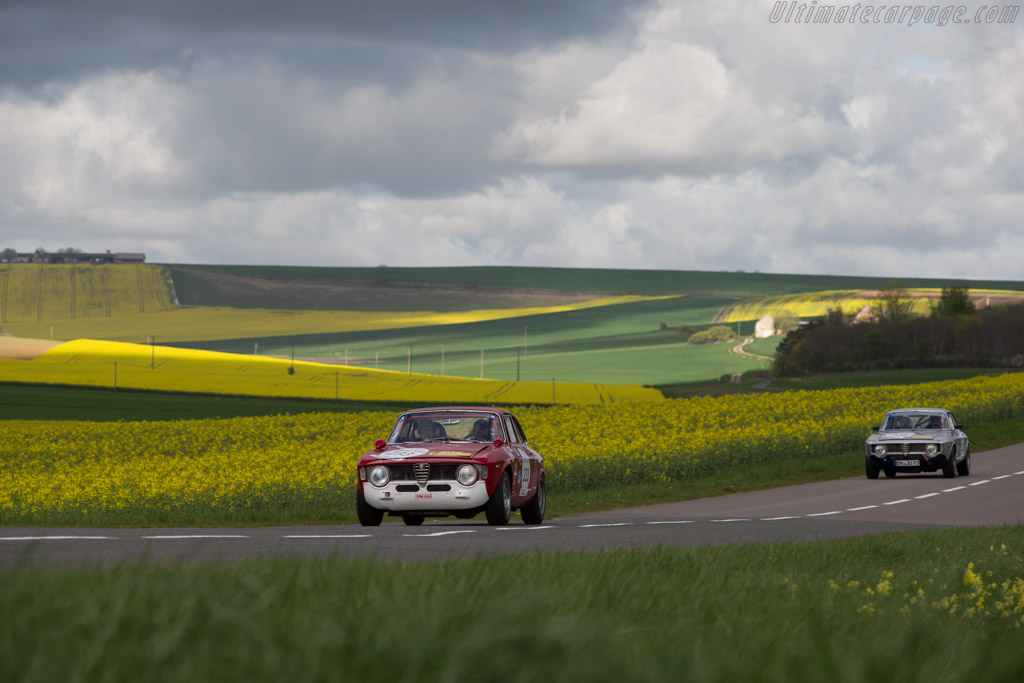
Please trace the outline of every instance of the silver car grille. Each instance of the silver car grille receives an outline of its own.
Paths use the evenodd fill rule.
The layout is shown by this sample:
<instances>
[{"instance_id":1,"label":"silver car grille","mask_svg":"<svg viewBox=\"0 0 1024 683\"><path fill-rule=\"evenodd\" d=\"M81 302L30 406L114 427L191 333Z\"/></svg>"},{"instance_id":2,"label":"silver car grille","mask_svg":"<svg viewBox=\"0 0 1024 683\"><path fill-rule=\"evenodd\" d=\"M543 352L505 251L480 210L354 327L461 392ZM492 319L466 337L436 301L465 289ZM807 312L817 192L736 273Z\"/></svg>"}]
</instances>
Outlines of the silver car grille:
<instances>
[{"instance_id":1,"label":"silver car grille","mask_svg":"<svg viewBox=\"0 0 1024 683\"><path fill-rule=\"evenodd\" d=\"M415 478L418 484L425 485L429 479L430 471L430 463L417 463L413 465L413 469Z\"/></svg>"}]
</instances>

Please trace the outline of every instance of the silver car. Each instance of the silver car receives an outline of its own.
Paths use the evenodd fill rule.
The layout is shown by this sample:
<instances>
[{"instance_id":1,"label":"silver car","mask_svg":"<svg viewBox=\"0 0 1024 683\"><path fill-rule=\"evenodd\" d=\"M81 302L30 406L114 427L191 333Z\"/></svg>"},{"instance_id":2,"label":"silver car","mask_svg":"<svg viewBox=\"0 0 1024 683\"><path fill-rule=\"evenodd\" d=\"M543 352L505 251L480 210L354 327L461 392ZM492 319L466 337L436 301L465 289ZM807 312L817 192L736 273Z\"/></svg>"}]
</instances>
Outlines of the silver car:
<instances>
[{"instance_id":1,"label":"silver car","mask_svg":"<svg viewBox=\"0 0 1024 683\"><path fill-rule=\"evenodd\" d=\"M866 476L870 479L876 479L881 471L888 477L894 477L898 473L913 473L942 471L944 477L968 476L971 467L969 441L952 412L943 409L925 408L891 410L887 413L879 426L873 426L874 433L866 441L865 466Z\"/></svg>"}]
</instances>

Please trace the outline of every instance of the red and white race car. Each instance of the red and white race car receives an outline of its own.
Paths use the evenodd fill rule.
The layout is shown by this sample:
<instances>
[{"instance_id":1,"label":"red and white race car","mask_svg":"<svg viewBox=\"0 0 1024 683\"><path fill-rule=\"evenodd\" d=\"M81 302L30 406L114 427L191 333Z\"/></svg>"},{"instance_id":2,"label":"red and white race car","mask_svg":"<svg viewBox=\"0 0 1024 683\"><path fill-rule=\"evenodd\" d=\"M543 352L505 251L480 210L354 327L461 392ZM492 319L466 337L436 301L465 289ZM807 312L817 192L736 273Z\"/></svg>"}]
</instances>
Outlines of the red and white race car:
<instances>
[{"instance_id":1,"label":"red and white race car","mask_svg":"<svg viewBox=\"0 0 1024 683\"><path fill-rule=\"evenodd\" d=\"M525 524L541 524L545 516L546 494L543 457L530 448L522 428L515 416L503 409L472 407L440 407L411 410L399 416L387 440L379 439L358 461L356 504L358 519L363 526L379 526L385 514L401 516L406 525L419 525L428 517L453 516L466 520L484 512L489 525L506 525L517 508Z\"/></svg>"}]
</instances>

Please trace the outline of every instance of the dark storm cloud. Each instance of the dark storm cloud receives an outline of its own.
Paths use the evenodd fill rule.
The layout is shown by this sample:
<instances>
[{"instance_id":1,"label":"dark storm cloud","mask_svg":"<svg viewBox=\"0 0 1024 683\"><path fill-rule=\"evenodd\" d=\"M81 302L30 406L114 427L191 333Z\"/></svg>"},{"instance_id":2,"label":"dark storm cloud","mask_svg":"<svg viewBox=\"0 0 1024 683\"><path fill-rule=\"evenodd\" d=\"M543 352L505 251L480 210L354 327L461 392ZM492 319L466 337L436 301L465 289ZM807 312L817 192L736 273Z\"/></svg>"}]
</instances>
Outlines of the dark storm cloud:
<instances>
[{"instance_id":1,"label":"dark storm cloud","mask_svg":"<svg viewBox=\"0 0 1024 683\"><path fill-rule=\"evenodd\" d=\"M311 0L280 2L276 0L163 0L155 2L118 0L47 2L8 0L0 3L0 83L29 87L50 81L73 79L77 74L99 70L126 68L145 70L188 59L197 51L220 49L281 50L303 60L330 59L348 43L379 43L478 51L498 54L629 29L631 13L650 3L646 0L517 0L513 2L474 0L394 0L330 2ZM381 69L380 62L363 64L373 72Z\"/></svg>"}]
</instances>

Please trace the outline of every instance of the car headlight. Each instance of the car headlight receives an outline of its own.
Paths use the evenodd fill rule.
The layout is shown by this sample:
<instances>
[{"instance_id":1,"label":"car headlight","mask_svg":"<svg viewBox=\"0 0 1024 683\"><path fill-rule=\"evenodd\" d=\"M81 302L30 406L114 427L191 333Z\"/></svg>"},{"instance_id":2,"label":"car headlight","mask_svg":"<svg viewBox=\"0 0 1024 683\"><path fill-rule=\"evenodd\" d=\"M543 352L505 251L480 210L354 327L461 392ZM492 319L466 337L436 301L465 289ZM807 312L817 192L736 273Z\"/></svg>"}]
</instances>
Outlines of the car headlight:
<instances>
[{"instance_id":1,"label":"car headlight","mask_svg":"<svg viewBox=\"0 0 1024 683\"><path fill-rule=\"evenodd\" d=\"M469 486L475 483L479 477L479 471L474 465L468 464L464 464L458 468L456 475L458 482L464 486Z\"/></svg>"},{"instance_id":2,"label":"car headlight","mask_svg":"<svg viewBox=\"0 0 1024 683\"><path fill-rule=\"evenodd\" d=\"M938 446L935 444L928 444L925 449L925 452L927 456L931 457L937 454L938 450Z\"/></svg>"},{"instance_id":3,"label":"car headlight","mask_svg":"<svg viewBox=\"0 0 1024 683\"><path fill-rule=\"evenodd\" d=\"M887 452L886 446L881 444L877 444L874 448L875 455L880 456L885 456Z\"/></svg>"},{"instance_id":4,"label":"car headlight","mask_svg":"<svg viewBox=\"0 0 1024 683\"><path fill-rule=\"evenodd\" d=\"M369 474L370 482L374 485L380 487L385 485L389 482L391 477L389 469L385 466L379 465L372 468Z\"/></svg>"}]
</instances>

